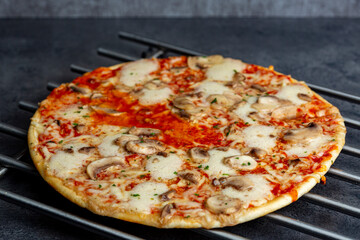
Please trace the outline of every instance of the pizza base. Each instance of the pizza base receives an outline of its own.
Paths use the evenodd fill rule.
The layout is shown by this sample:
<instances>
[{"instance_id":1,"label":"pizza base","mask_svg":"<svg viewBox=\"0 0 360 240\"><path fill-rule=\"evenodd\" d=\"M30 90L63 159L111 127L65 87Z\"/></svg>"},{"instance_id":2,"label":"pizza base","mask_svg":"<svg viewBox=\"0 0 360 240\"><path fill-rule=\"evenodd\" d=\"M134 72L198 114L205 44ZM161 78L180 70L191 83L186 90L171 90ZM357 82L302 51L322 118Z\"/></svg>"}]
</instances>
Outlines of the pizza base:
<instances>
[{"instance_id":1,"label":"pizza base","mask_svg":"<svg viewBox=\"0 0 360 240\"><path fill-rule=\"evenodd\" d=\"M294 188L297 192L297 196L294 196L289 193L283 194L266 203L259 206L250 208L246 210L240 211L230 215L220 214L209 214L200 218L191 218L185 219L179 216L174 216L170 219L165 221L161 219L159 214L144 214L132 212L119 212L118 209L110 209L100 205L98 202L64 185L63 180L47 174L44 163L45 159L33 148L38 144L38 132L34 123L39 122L41 116L38 109L32 118L32 122L28 131L28 145L30 150L30 154L36 167L43 179L49 183L52 187L66 198L81 207L86 208L96 214L115 218L131 222L138 223L159 228L215 228L234 225L252 220L275 211L288 205L295 201L314 187L327 172L332 164L336 159L345 143L345 137L346 131L343 119L340 114L338 109L336 108L342 128L340 126L337 130L337 134L334 137L337 143L337 148L330 152L332 156L331 159L321 162L321 172L314 173ZM326 103L331 104L316 93L311 90L314 95ZM123 64L114 65L109 69L115 69ZM299 81L291 79L295 82Z\"/></svg>"}]
</instances>

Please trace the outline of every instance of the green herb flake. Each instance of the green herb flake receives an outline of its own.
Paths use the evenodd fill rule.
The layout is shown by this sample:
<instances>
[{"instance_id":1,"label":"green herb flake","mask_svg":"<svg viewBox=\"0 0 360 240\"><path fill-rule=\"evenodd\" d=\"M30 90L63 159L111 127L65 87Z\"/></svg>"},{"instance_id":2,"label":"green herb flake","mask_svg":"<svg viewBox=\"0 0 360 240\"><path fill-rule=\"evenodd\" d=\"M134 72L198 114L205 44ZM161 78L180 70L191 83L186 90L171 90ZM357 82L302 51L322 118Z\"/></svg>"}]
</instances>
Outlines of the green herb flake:
<instances>
[{"instance_id":1,"label":"green herb flake","mask_svg":"<svg viewBox=\"0 0 360 240\"><path fill-rule=\"evenodd\" d=\"M175 153L175 151L170 151L170 153Z\"/></svg>"},{"instance_id":2,"label":"green herb flake","mask_svg":"<svg viewBox=\"0 0 360 240\"><path fill-rule=\"evenodd\" d=\"M219 125L214 125L216 126L212 126L214 127L212 128L219 129Z\"/></svg>"},{"instance_id":3,"label":"green herb flake","mask_svg":"<svg viewBox=\"0 0 360 240\"><path fill-rule=\"evenodd\" d=\"M86 118L91 117L88 115L84 115L81 117Z\"/></svg>"},{"instance_id":4,"label":"green herb flake","mask_svg":"<svg viewBox=\"0 0 360 240\"><path fill-rule=\"evenodd\" d=\"M146 158L149 159L151 157L147 155Z\"/></svg>"},{"instance_id":5,"label":"green herb flake","mask_svg":"<svg viewBox=\"0 0 360 240\"><path fill-rule=\"evenodd\" d=\"M211 102L211 104L217 103L217 98L214 98Z\"/></svg>"},{"instance_id":6,"label":"green herb flake","mask_svg":"<svg viewBox=\"0 0 360 240\"><path fill-rule=\"evenodd\" d=\"M200 195L196 193L193 195L198 196Z\"/></svg>"},{"instance_id":7,"label":"green herb flake","mask_svg":"<svg viewBox=\"0 0 360 240\"><path fill-rule=\"evenodd\" d=\"M73 123L74 126L78 126L78 123Z\"/></svg>"},{"instance_id":8,"label":"green herb flake","mask_svg":"<svg viewBox=\"0 0 360 240\"><path fill-rule=\"evenodd\" d=\"M172 173L176 175L179 174L175 171Z\"/></svg>"},{"instance_id":9,"label":"green herb flake","mask_svg":"<svg viewBox=\"0 0 360 240\"><path fill-rule=\"evenodd\" d=\"M117 185L113 184L111 185L114 187Z\"/></svg>"},{"instance_id":10,"label":"green herb flake","mask_svg":"<svg viewBox=\"0 0 360 240\"><path fill-rule=\"evenodd\" d=\"M61 140L58 142L59 144L63 143L63 140Z\"/></svg>"},{"instance_id":11,"label":"green herb flake","mask_svg":"<svg viewBox=\"0 0 360 240\"><path fill-rule=\"evenodd\" d=\"M79 109L83 109L83 107L81 106L78 107Z\"/></svg>"},{"instance_id":12,"label":"green herb flake","mask_svg":"<svg viewBox=\"0 0 360 240\"><path fill-rule=\"evenodd\" d=\"M154 133L150 133L151 136L154 136L156 134Z\"/></svg>"},{"instance_id":13,"label":"green herb flake","mask_svg":"<svg viewBox=\"0 0 360 240\"><path fill-rule=\"evenodd\" d=\"M332 139L332 141L335 141L335 139Z\"/></svg>"},{"instance_id":14,"label":"green herb flake","mask_svg":"<svg viewBox=\"0 0 360 240\"><path fill-rule=\"evenodd\" d=\"M144 175L140 175L140 178L144 178L146 176Z\"/></svg>"},{"instance_id":15,"label":"green herb flake","mask_svg":"<svg viewBox=\"0 0 360 240\"><path fill-rule=\"evenodd\" d=\"M154 198L149 198L152 200L154 200Z\"/></svg>"},{"instance_id":16,"label":"green herb flake","mask_svg":"<svg viewBox=\"0 0 360 240\"><path fill-rule=\"evenodd\" d=\"M246 163L249 165L251 165L251 163L249 162Z\"/></svg>"},{"instance_id":17,"label":"green herb flake","mask_svg":"<svg viewBox=\"0 0 360 240\"><path fill-rule=\"evenodd\" d=\"M198 168L202 168L202 165L199 165Z\"/></svg>"},{"instance_id":18,"label":"green herb flake","mask_svg":"<svg viewBox=\"0 0 360 240\"><path fill-rule=\"evenodd\" d=\"M154 196L157 196L159 194L154 194Z\"/></svg>"},{"instance_id":19,"label":"green herb flake","mask_svg":"<svg viewBox=\"0 0 360 240\"><path fill-rule=\"evenodd\" d=\"M208 164L204 169L204 170L208 170L209 168Z\"/></svg>"},{"instance_id":20,"label":"green herb flake","mask_svg":"<svg viewBox=\"0 0 360 240\"><path fill-rule=\"evenodd\" d=\"M121 172L125 172L125 170L121 170Z\"/></svg>"},{"instance_id":21,"label":"green herb flake","mask_svg":"<svg viewBox=\"0 0 360 240\"><path fill-rule=\"evenodd\" d=\"M246 122L245 121L245 125L248 125L250 123Z\"/></svg>"},{"instance_id":22,"label":"green herb flake","mask_svg":"<svg viewBox=\"0 0 360 240\"><path fill-rule=\"evenodd\" d=\"M139 197L141 195L139 194L131 194L132 197Z\"/></svg>"},{"instance_id":23,"label":"green herb flake","mask_svg":"<svg viewBox=\"0 0 360 240\"><path fill-rule=\"evenodd\" d=\"M239 72L235 69L233 69L234 73L238 73Z\"/></svg>"},{"instance_id":24,"label":"green herb flake","mask_svg":"<svg viewBox=\"0 0 360 240\"><path fill-rule=\"evenodd\" d=\"M102 188L102 185L98 185L98 188Z\"/></svg>"},{"instance_id":25,"label":"green herb flake","mask_svg":"<svg viewBox=\"0 0 360 240\"><path fill-rule=\"evenodd\" d=\"M224 175L229 176L229 174L225 173L221 174Z\"/></svg>"},{"instance_id":26,"label":"green herb flake","mask_svg":"<svg viewBox=\"0 0 360 240\"><path fill-rule=\"evenodd\" d=\"M81 113L81 111L76 111L73 113Z\"/></svg>"},{"instance_id":27,"label":"green herb flake","mask_svg":"<svg viewBox=\"0 0 360 240\"><path fill-rule=\"evenodd\" d=\"M185 218L189 218L190 216L191 215L187 215L186 217L185 215Z\"/></svg>"},{"instance_id":28,"label":"green herb flake","mask_svg":"<svg viewBox=\"0 0 360 240\"><path fill-rule=\"evenodd\" d=\"M243 163L240 165L244 166L247 164Z\"/></svg>"}]
</instances>

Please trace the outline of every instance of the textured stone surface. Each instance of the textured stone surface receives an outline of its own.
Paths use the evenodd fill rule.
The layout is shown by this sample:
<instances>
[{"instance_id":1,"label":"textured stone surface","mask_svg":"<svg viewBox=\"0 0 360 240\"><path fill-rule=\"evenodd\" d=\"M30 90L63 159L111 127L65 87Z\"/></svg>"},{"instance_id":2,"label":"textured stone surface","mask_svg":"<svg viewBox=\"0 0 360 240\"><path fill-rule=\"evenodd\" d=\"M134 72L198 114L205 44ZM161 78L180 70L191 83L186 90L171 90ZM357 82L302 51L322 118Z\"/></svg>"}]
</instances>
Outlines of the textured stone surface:
<instances>
[{"instance_id":1,"label":"textured stone surface","mask_svg":"<svg viewBox=\"0 0 360 240\"><path fill-rule=\"evenodd\" d=\"M104 0L100 1L96 0L77 1L67 0L49 0L45 1L31 0L0 0L0 17L88 17L360 17L360 1L354 0L274 0L270 1L256 0L168 0L158 0L154 1L140 0Z\"/></svg>"},{"instance_id":2,"label":"textured stone surface","mask_svg":"<svg viewBox=\"0 0 360 240\"><path fill-rule=\"evenodd\" d=\"M360 87L360 19L170 19L154 19L63 20L0 20L0 102L3 106L0 110L0 121L13 124L18 127L27 129L31 114L18 109L17 102L21 100L27 100L35 103L47 97L46 83L50 81L59 83L70 81L78 75L68 71L71 63L91 68L116 64L117 61L96 55L96 47L105 47L134 56L139 56L141 51L147 48L117 38L117 31L122 30L153 38L208 54L221 54L264 66L275 65L275 70L288 74L292 74L296 79L358 95ZM41 180L13 170L0 180L0 187L13 191L57 207L140 236L149 239L205 239L188 230L160 230L93 215L87 211L79 208L62 197ZM102 239L95 235L18 206L7 203L0 200L0 239ZM300 200L278 212L350 237L357 238L360 225L358 219ZM277 225L265 218L261 218L238 226L226 228L226 230L254 239L312 239L307 235ZM354 206L360 206L360 187L329 177L326 185L318 185L311 191ZM12 155L26 146L24 141L0 133L0 153ZM333 98L325 97L340 108L344 116L360 120L359 105ZM357 158L342 154L335 163L335 167L360 175L359 162ZM359 148L360 131L348 128L347 144Z\"/></svg>"}]
</instances>

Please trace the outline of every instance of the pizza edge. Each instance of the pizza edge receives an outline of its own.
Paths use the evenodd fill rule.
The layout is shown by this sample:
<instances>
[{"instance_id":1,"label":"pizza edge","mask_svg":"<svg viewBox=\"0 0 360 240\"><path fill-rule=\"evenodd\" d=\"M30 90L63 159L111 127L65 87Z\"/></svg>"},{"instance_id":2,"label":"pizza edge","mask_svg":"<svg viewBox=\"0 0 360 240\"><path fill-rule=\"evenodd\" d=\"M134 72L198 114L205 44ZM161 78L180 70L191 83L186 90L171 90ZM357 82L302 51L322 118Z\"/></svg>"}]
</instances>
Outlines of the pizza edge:
<instances>
[{"instance_id":1,"label":"pizza edge","mask_svg":"<svg viewBox=\"0 0 360 240\"><path fill-rule=\"evenodd\" d=\"M310 191L316 184L320 182L321 177L325 175L340 153L345 143L345 137L346 131L343 118L340 114L339 109L334 106L307 86L306 83L295 80L297 79L290 78L295 82L301 83L307 87L317 97L326 103L337 109L339 123L343 127L338 129L335 136L337 148L331 151L332 157L325 161L321 162L321 167L325 166L326 169L320 172L313 173L312 175L295 187L297 194L296 199L289 193L285 193L262 205L248 209L244 211L228 215L223 214L219 215L207 214L205 217L197 219L185 219L179 216L175 216L170 219L163 222L159 215L128 212L115 212L111 209L107 210L93 202L89 203L88 199L70 188L65 186L62 180L56 177L45 174L44 158L34 148L38 143L38 133L34 123L39 121L41 117L39 110L37 110L31 119L31 123L28 132L28 143L30 154L35 166L44 180L63 196L79 206L87 209L97 214L112 217L131 222L162 228L212 228L230 226L249 221L275 211L288 205L295 201L303 195ZM111 69L115 69L124 64L120 64L109 67ZM275 73L282 74L278 72L274 71Z\"/></svg>"}]
</instances>

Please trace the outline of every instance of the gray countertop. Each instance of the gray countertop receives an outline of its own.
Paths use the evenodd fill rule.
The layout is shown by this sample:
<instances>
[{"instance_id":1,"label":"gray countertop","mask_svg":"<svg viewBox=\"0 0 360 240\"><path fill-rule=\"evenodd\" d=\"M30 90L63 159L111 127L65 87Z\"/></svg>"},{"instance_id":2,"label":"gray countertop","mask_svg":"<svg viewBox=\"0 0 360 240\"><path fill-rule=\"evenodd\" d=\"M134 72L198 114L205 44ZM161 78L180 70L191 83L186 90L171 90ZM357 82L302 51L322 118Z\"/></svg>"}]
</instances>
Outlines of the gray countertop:
<instances>
[{"instance_id":1,"label":"gray countertop","mask_svg":"<svg viewBox=\"0 0 360 240\"><path fill-rule=\"evenodd\" d=\"M139 19L82 19L0 20L0 102L3 106L0 110L0 121L11 124L24 129L28 127L31 114L18 108L18 101L24 100L36 103L45 98L49 93L46 89L47 82L69 82L78 75L69 71L70 64L76 64L92 69L101 66L115 65L117 61L96 55L97 47L104 47L137 57L146 47L117 38L117 32L121 30L152 38L208 54L220 54L265 66L274 65L277 71L292 75L296 79L360 96L360 19L224 19ZM97 216L72 204L57 193L40 179L11 169L0 181L0 187L75 213L148 239L185 239L189 238L206 239L200 235L188 230L161 230ZM101 239L101 237L51 218L0 200L0 239ZM308 203L301 199L278 212L350 237L359 238L358 230L360 226L359 219ZM277 225L264 217L238 226L225 229L245 237L257 239L311 239L311 236ZM360 206L360 191L358 186L329 177L326 185L318 185L310 192L319 194L355 206ZM11 156L26 146L25 141L0 133L0 153ZM360 120L360 105L322 95L339 108L344 116ZM359 162L357 158L342 154L333 166L360 176ZM360 130L348 128L347 145L359 148Z\"/></svg>"}]
</instances>

